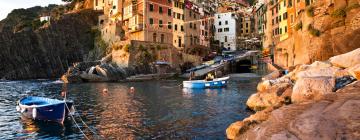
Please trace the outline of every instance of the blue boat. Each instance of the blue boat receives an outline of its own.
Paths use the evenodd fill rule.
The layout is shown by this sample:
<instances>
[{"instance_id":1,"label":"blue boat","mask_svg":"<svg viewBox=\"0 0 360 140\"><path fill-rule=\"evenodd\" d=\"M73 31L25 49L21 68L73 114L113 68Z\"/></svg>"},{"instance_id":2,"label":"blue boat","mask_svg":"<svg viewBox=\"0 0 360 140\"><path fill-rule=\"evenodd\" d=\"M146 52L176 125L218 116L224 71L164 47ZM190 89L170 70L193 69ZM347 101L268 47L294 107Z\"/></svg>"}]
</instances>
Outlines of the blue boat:
<instances>
[{"instance_id":1,"label":"blue boat","mask_svg":"<svg viewBox=\"0 0 360 140\"><path fill-rule=\"evenodd\" d=\"M35 120L39 120L55 122L62 123L64 122L66 116L74 112L73 103L72 101L66 101L66 102L62 100L52 99L41 97L29 96L19 100L17 108L17 111L21 112L21 114L27 118L30 118Z\"/></svg>"},{"instance_id":2,"label":"blue boat","mask_svg":"<svg viewBox=\"0 0 360 140\"><path fill-rule=\"evenodd\" d=\"M221 88L226 86L228 82L229 77L225 77L221 78L217 78L211 81L200 80L184 81L183 82L183 87L186 88L198 89L213 88Z\"/></svg>"}]
</instances>

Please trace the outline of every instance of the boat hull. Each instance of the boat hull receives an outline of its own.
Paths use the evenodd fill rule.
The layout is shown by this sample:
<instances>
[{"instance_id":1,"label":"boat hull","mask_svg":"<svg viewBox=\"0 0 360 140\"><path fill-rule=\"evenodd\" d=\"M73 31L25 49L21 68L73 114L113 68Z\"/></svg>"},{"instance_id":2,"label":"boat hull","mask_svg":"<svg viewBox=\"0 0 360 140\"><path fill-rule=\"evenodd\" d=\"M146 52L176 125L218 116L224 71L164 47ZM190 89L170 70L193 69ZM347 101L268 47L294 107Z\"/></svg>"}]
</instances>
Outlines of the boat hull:
<instances>
[{"instance_id":1,"label":"boat hull","mask_svg":"<svg viewBox=\"0 0 360 140\"><path fill-rule=\"evenodd\" d=\"M222 78L215 79L212 81L199 80L191 81L184 81L183 83L183 87L186 88L198 89L213 88L222 88L227 86L228 81L226 81L230 78L228 77L226 77Z\"/></svg>"},{"instance_id":2,"label":"boat hull","mask_svg":"<svg viewBox=\"0 0 360 140\"><path fill-rule=\"evenodd\" d=\"M21 102L23 100L20 100L19 103L19 110L24 117L29 118L36 120L48 121L62 123L64 122L65 118L68 114L72 112L71 107L72 109L73 103L74 102L66 102L58 100L57 103L47 104L40 105L36 105L36 102L27 101L26 104L25 104ZM54 100L56 99L52 99L50 100ZM38 98L41 99L43 98ZM65 106L67 105L68 107Z\"/></svg>"}]
</instances>

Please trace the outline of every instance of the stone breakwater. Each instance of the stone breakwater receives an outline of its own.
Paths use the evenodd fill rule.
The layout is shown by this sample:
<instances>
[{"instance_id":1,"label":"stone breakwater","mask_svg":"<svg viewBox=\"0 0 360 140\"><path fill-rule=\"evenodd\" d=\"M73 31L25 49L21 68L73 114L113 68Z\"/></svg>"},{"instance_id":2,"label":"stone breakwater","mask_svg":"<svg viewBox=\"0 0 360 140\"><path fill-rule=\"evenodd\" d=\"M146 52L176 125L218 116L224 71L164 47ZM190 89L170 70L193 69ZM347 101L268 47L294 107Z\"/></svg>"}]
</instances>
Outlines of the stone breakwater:
<instances>
[{"instance_id":1,"label":"stone breakwater","mask_svg":"<svg viewBox=\"0 0 360 140\"><path fill-rule=\"evenodd\" d=\"M260 140L273 139L354 139L360 138L360 113L359 109L360 105L360 48L347 53L332 57L326 61L317 61L309 65L298 65L290 68L288 74L281 76L280 72L276 71L264 77L262 82L259 83L257 88L258 92L250 96L246 104L251 109L258 112L243 120L233 123L226 129L227 139L256 139Z\"/></svg>"}]
</instances>

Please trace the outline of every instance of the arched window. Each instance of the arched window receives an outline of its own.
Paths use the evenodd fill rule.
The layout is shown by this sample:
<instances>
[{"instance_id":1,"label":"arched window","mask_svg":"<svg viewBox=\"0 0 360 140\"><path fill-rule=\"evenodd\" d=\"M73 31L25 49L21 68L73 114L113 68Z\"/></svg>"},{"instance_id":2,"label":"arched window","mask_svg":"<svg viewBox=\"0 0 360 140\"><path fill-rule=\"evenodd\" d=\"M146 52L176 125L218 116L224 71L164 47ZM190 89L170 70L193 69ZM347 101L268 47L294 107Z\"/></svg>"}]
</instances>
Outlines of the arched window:
<instances>
[{"instance_id":1,"label":"arched window","mask_svg":"<svg viewBox=\"0 0 360 140\"><path fill-rule=\"evenodd\" d=\"M153 42L157 42L157 38L156 40L157 36L156 33L153 33Z\"/></svg>"},{"instance_id":2,"label":"arched window","mask_svg":"<svg viewBox=\"0 0 360 140\"><path fill-rule=\"evenodd\" d=\"M164 43L164 34L161 34L161 43Z\"/></svg>"}]
</instances>

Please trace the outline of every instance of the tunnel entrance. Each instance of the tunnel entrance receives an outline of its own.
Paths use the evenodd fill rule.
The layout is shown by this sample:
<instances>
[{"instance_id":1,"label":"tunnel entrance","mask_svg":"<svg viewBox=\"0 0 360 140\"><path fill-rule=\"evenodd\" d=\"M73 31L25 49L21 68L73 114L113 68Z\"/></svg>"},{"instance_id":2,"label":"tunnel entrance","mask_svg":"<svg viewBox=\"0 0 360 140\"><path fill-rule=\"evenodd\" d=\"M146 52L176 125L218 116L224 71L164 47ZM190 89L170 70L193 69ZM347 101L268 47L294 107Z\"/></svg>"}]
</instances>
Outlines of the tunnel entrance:
<instances>
[{"instance_id":1,"label":"tunnel entrance","mask_svg":"<svg viewBox=\"0 0 360 140\"><path fill-rule=\"evenodd\" d=\"M237 62L236 61L233 67L233 73L251 73L251 64L252 64L250 60L244 59L246 60L241 60Z\"/></svg>"}]
</instances>

